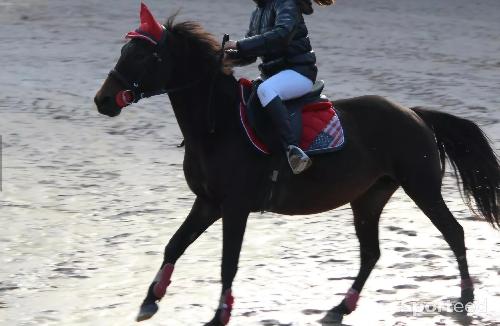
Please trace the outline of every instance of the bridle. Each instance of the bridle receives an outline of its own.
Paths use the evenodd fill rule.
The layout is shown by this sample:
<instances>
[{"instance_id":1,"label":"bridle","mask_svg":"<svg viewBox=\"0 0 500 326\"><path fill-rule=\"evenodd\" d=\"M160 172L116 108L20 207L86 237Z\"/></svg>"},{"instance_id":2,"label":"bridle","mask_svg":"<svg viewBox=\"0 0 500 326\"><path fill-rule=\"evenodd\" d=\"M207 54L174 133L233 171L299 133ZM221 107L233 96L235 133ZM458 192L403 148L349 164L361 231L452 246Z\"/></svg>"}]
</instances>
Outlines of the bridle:
<instances>
[{"instance_id":1,"label":"bridle","mask_svg":"<svg viewBox=\"0 0 500 326\"><path fill-rule=\"evenodd\" d=\"M140 81L145 74L144 72L141 76L141 79L137 79L137 81L130 82L127 78L122 75L119 71L114 68L107 74L113 78L117 80L124 86L128 89L124 92L130 92L132 100L129 104L136 103L145 98L148 98L153 96L182 91L191 88L201 82L201 77L184 85L176 87L170 88L162 88L158 90L152 91L142 91Z\"/></svg>"},{"instance_id":2,"label":"bridle","mask_svg":"<svg viewBox=\"0 0 500 326\"><path fill-rule=\"evenodd\" d=\"M117 80L131 92L133 97L133 102L131 103L136 103L142 99L147 98L158 95L186 90L194 86L200 82L202 78L199 78L182 86L170 88L162 88L158 90L154 91L150 91L146 92L141 90L140 86L141 86L140 80L146 75L146 71L136 81L131 82L118 71L114 68L107 74L113 78Z\"/></svg>"},{"instance_id":3,"label":"bridle","mask_svg":"<svg viewBox=\"0 0 500 326\"><path fill-rule=\"evenodd\" d=\"M142 91L141 86L143 79L149 72L148 70L144 70L140 76L134 80L130 80L116 69L116 67L109 72L108 76L115 79L126 88L125 92L129 92L132 97L132 100L129 104L138 102L142 99L158 95L182 91L190 88L201 82L201 78L196 79L181 86L170 88L163 88L153 91ZM148 64L150 60L154 60L158 63L163 62L162 55L166 46L167 30L165 30L160 41L155 46L155 50L148 59Z\"/></svg>"},{"instance_id":4,"label":"bridle","mask_svg":"<svg viewBox=\"0 0 500 326\"><path fill-rule=\"evenodd\" d=\"M148 92L141 90L141 83L143 79L149 71L145 70L142 73L137 79L131 81L118 71L115 66L109 73L108 76L115 79L127 89L123 93L128 93L131 95L131 99L128 104L136 103L143 99L158 95L183 91L191 88L199 83L203 80L203 77L198 78L181 86L170 88L164 88L157 90ZM217 70L212 77L210 83L210 87L208 101L207 117L208 129L209 133L215 133L215 120L214 120L211 107L215 85L215 81L219 71ZM166 42L167 30L165 30L160 41L155 46L155 50L147 60L156 60L159 64L163 60L161 55L166 46ZM224 57L224 45L229 39L229 35L225 34L222 41L221 54L219 58L219 65L221 65Z\"/></svg>"}]
</instances>

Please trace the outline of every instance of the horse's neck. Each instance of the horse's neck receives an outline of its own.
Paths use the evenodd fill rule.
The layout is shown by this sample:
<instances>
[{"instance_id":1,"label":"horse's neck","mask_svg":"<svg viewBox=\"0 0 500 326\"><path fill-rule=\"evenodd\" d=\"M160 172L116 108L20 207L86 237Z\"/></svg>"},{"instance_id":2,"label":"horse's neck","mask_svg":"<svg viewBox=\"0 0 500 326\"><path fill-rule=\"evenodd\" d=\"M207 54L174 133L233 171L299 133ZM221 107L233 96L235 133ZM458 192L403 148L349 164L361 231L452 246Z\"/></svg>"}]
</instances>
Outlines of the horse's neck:
<instances>
[{"instance_id":1,"label":"horse's neck","mask_svg":"<svg viewBox=\"0 0 500 326\"><path fill-rule=\"evenodd\" d=\"M185 139L189 140L197 138L197 133L201 131L203 123L201 115L204 110L203 107L208 98L208 94L206 90L197 85L198 86L192 88L170 94L169 95L172 107L179 126L184 138ZM199 85L203 85L202 81Z\"/></svg>"},{"instance_id":2,"label":"horse's neck","mask_svg":"<svg viewBox=\"0 0 500 326\"><path fill-rule=\"evenodd\" d=\"M176 118L184 138L188 142L193 142L205 140L210 131L212 118L215 123L215 133L222 133L227 132L234 123L236 107L238 83L234 77L225 76L221 76L215 79L214 89L212 95L210 92L212 78L208 77L203 79L191 89L186 90L173 93L169 95ZM231 112L233 108L235 112Z\"/></svg>"}]
</instances>

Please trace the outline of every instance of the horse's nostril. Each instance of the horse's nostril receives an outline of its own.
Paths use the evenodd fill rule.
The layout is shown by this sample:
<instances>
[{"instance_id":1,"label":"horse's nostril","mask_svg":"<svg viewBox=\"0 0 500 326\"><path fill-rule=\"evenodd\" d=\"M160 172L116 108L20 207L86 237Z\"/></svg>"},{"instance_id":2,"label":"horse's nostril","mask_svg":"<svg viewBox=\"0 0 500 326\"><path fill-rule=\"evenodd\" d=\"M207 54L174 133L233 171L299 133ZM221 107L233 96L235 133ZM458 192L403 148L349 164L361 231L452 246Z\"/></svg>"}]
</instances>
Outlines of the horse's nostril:
<instances>
[{"instance_id":1,"label":"horse's nostril","mask_svg":"<svg viewBox=\"0 0 500 326\"><path fill-rule=\"evenodd\" d=\"M99 107L101 103L100 102L99 98L96 96L94 99L94 103L97 104L95 105Z\"/></svg>"}]
</instances>

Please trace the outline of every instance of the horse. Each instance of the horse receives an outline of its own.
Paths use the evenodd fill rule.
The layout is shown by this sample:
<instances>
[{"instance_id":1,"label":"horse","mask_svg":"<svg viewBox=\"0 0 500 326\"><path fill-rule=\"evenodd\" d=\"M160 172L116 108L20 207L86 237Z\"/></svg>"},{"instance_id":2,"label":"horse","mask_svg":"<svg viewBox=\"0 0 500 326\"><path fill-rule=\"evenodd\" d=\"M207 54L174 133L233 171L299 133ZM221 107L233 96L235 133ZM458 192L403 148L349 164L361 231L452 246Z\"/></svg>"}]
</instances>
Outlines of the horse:
<instances>
[{"instance_id":1,"label":"horse","mask_svg":"<svg viewBox=\"0 0 500 326\"><path fill-rule=\"evenodd\" d=\"M220 303L212 320L204 325L226 325L229 321L234 300L231 289L237 271L240 252L249 213L263 210L286 215L322 213L349 203L353 212L355 229L360 249L360 269L352 285L341 302L326 313L323 322L340 322L344 316L353 313L363 287L380 256L378 228L381 211L400 186L439 230L455 255L461 280L461 295L459 301L465 305L474 301L474 287L469 274L463 229L446 205L441 192L446 157L451 164L465 201L480 217L495 228L500 226L499 216L500 172L498 158L481 129L474 122L446 113L421 107L408 108L379 96L364 96L333 101L347 136L343 149L338 152L313 156L313 166L301 175L294 175L287 166L277 164L275 157L283 157L282 152L269 156L256 151L249 142L241 124L238 109L240 103L238 82L234 76L221 73L221 47L215 37L194 21L174 23L174 15L163 25L156 20L143 3L141 9L141 27L126 35L130 39L122 48L120 57L94 98L99 113L112 117L119 115L124 107L149 96L167 92L184 140L185 148L183 168L187 184L195 196L191 211L165 247L163 260L156 277L150 284L136 321L150 319L158 310L158 303L167 291L176 261L199 236L217 220L222 219L223 245L221 272L222 285ZM279 180L273 184L269 177L279 166ZM274 196L266 196L271 183Z\"/></svg>"}]
</instances>

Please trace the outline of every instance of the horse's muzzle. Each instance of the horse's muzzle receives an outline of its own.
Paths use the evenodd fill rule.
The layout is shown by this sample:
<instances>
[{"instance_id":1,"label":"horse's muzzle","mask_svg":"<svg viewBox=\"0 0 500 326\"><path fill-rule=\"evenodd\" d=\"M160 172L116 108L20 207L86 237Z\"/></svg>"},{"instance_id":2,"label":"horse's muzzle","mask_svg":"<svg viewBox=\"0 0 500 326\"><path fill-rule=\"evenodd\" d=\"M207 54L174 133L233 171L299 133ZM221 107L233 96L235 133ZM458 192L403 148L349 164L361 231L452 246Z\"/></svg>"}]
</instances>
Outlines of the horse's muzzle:
<instances>
[{"instance_id":1,"label":"horse's muzzle","mask_svg":"<svg viewBox=\"0 0 500 326\"><path fill-rule=\"evenodd\" d=\"M117 107L115 102L113 98L109 97L102 97L95 96L94 101L97 107L99 113L110 117L114 117L118 116L121 112L121 108Z\"/></svg>"}]
</instances>

